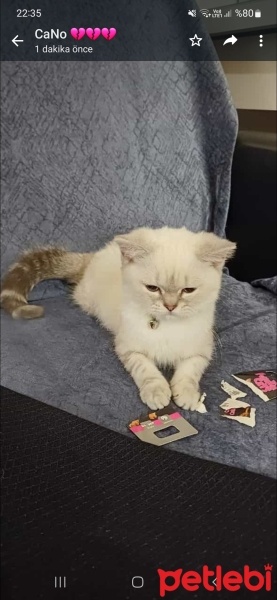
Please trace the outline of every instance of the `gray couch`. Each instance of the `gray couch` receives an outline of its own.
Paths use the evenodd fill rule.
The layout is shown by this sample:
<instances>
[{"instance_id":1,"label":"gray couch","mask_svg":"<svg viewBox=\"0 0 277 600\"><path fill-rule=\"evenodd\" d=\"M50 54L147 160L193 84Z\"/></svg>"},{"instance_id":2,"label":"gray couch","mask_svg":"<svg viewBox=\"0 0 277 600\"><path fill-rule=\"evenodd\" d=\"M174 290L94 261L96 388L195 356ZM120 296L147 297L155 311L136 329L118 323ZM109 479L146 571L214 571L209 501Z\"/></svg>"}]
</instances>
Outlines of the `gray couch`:
<instances>
[{"instance_id":1,"label":"gray couch","mask_svg":"<svg viewBox=\"0 0 277 600\"><path fill-rule=\"evenodd\" d=\"M232 157L237 134L237 118L221 67L218 62L156 63L14 63L3 64L3 171L2 204L3 231L2 244L2 271L6 269L21 250L34 244L56 243L81 251L94 250L118 233L127 231L136 226L186 226L195 231L204 229L224 236L229 206ZM32 299L40 299L45 308L45 319L28 322L14 321L2 313L2 385L129 436L126 424L141 413L143 408L135 386L115 356L110 335L71 304L64 284L55 281L39 285L33 292ZM222 378L234 384L232 372L261 368L275 368L275 326L276 308L273 281L269 281L268 289L237 281L226 272L218 305L216 327L220 341L212 364L202 380L202 388L207 394L207 414L182 413L200 431L197 436L169 444L166 448L274 477L276 472L276 402L265 403L249 391L247 399L256 409L256 425L254 429L220 418L219 405L227 396L219 389ZM16 87L20 89L20 95L11 93Z\"/></svg>"}]
</instances>

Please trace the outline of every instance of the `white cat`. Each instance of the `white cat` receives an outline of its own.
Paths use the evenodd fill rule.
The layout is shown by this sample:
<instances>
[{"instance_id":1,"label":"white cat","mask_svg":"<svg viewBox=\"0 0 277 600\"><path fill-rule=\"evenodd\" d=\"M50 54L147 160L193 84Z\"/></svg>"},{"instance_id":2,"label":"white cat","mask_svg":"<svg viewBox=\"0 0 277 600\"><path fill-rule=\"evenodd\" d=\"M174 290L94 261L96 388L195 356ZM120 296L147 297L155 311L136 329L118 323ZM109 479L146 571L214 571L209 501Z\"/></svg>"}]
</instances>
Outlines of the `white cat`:
<instances>
[{"instance_id":1,"label":"white cat","mask_svg":"<svg viewBox=\"0 0 277 600\"><path fill-rule=\"evenodd\" d=\"M25 253L17 263L11 267L3 282L1 297L2 306L15 317L35 318L43 314L43 308L27 304L27 294L38 281L55 277L67 279L75 284L73 299L85 312L96 317L114 336L116 353L126 369L130 373L138 387L142 401L154 410L166 406L172 398L179 407L195 410L200 398L199 382L212 357L213 349L213 330L215 307L220 290L222 271L225 261L234 255L236 244L211 233L194 233L184 228L176 229L164 227L160 229L141 228L124 235L120 235L96 253L80 254L54 248L43 248ZM158 367L171 366L176 370L169 384Z\"/></svg>"}]
</instances>

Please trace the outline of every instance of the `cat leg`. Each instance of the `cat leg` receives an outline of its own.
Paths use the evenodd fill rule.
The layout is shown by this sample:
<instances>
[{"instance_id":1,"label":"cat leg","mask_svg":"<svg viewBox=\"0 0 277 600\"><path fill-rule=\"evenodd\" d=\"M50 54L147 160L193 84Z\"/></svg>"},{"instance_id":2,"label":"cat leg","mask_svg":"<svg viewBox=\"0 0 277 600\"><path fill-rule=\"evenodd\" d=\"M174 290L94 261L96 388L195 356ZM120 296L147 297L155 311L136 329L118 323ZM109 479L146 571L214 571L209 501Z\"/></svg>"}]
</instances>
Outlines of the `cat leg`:
<instances>
[{"instance_id":1,"label":"cat leg","mask_svg":"<svg viewBox=\"0 0 277 600\"><path fill-rule=\"evenodd\" d=\"M117 354L126 369L131 375L139 390L141 399L147 406L153 410L161 409L169 404L171 397L171 390L169 384L155 365L154 362L142 353L130 351L122 353L116 349Z\"/></svg>"},{"instance_id":2,"label":"cat leg","mask_svg":"<svg viewBox=\"0 0 277 600\"><path fill-rule=\"evenodd\" d=\"M201 395L199 387L199 382L210 361L209 357L202 355L199 355L182 360L178 365L171 381L171 388L174 402L180 407L186 409L195 410L198 404Z\"/></svg>"}]
</instances>

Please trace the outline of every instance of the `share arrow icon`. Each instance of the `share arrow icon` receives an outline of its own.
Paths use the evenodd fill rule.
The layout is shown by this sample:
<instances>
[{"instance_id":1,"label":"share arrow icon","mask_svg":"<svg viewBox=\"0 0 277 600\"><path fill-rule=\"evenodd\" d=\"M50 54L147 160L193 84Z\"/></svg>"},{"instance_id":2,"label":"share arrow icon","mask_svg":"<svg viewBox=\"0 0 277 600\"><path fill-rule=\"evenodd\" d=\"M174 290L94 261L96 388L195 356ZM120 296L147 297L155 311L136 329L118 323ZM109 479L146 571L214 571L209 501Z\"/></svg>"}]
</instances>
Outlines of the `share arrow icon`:
<instances>
[{"instance_id":1,"label":"share arrow icon","mask_svg":"<svg viewBox=\"0 0 277 600\"><path fill-rule=\"evenodd\" d=\"M233 45L237 42L237 38L233 35L232 36L228 38L224 41L223 45L225 45L229 43L231 43Z\"/></svg>"}]
</instances>

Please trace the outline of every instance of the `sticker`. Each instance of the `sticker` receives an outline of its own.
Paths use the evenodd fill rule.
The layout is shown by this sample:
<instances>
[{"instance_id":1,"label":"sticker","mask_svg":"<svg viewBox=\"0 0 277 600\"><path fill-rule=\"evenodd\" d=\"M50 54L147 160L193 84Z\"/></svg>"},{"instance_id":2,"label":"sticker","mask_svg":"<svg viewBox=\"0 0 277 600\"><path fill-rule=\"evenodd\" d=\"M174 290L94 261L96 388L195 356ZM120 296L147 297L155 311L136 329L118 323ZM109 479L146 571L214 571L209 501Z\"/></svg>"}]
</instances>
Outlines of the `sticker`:
<instances>
[{"instance_id":1,"label":"sticker","mask_svg":"<svg viewBox=\"0 0 277 600\"><path fill-rule=\"evenodd\" d=\"M198 432L191 424L182 417L180 413L176 412L176 408L169 405L165 408L153 411L129 423L128 427L140 440L157 446L161 446L183 438L197 434ZM160 432L164 432L159 435L156 434Z\"/></svg>"},{"instance_id":2,"label":"sticker","mask_svg":"<svg viewBox=\"0 0 277 600\"><path fill-rule=\"evenodd\" d=\"M235 399L245 397L247 394L244 392L239 390L231 385L227 382L223 380L221 382L221 386L222 390L229 394L231 398Z\"/></svg>"},{"instance_id":3,"label":"sticker","mask_svg":"<svg viewBox=\"0 0 277 600\"><path fill-rule=\"evenodd\" d=\"M277 375L274 371L264 370L256 370L258 371L253 371L237 373L232 375L234 378L248 386L257 395L266 402L277 398Z\"/></svg>"},{"instance_id":4,"label":"sticker","mask_svg":"<svg viewBox=\"0 0 277 600\"><path fill-rule=\"evenodd\" d=\"M256 409L251 406L245 402L233 398L229 398L220 405L221 411L221 416L229 419L238 421L240 423L253 427L255 426L255 417Z\"/></svg>"}]
</instances>

